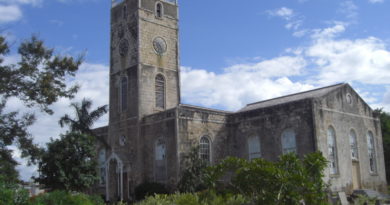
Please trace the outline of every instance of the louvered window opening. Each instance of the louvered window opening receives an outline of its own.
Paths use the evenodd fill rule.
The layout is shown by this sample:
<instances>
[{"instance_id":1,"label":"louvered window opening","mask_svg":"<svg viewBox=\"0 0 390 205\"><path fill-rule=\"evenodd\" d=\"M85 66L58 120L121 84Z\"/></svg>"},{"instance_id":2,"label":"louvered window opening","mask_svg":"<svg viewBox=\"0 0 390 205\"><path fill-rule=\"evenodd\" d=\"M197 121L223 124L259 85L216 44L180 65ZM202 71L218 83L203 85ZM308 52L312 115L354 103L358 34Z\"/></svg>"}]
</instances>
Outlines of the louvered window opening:
<instances>
[{"instance_id":1,"label":"louvered window opening","mask_svg":"<svg viewBox=\"0 0 390 205\"><path fill-rule=\"evenodd\" d=\"M155 88L156 106L157 108L161 108L164 109L165 107L165 80L163 76L159 75L156 76L155 84Z\"/></svg>"}]
</instances>

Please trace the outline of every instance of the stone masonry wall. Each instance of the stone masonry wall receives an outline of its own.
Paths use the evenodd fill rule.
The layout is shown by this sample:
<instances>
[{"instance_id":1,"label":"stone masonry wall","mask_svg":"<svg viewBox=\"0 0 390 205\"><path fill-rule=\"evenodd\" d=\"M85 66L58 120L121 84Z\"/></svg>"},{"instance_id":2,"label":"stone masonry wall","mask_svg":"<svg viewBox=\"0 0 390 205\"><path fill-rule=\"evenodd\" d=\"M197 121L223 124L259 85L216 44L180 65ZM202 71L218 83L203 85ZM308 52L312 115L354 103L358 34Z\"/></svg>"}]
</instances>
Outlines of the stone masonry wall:
<instances>
[{"instance_id":1,"label":"stone masonry wall","mask_svg":"<svg viewBox=\"0 0 390 205\"><path fill-rule=\"evenodd\" d=\"M313 123L311 105L311 100L302 100L300 101L294 102L261 109L238 113L234 114L229 120L232 140L231 145L234 155L243 158L248 159L248 146L247 141L249 137L258 136L260 140L261 154L264 159L276 161L282 153L281 136L286 129L293 129L296 135L297 153L302 156L315 150L315 143L313 139Z\"/></svg>"},{"instance_id":2,"label":"stone masonry wall","mask_svg":"<svg viewBox=\"0 0 390 205\"><path fill-rule=\"evenodd\" d=\"M326 170L326 175L325 180L331 182L331 191L344 191L351 194L352 188L352 164L350 142L349 134L352 128L356 132L359 158L359 167L361 188L377 190L382 192L386 191L386 183L382 139L380 124L379 120L375 118L372 110L358 95L350 86L346 85L323 98L319 99L314 102L316 127L317 147L326 157L328 155L327 131L330 125L335 129L337 154L339 167L337 175L330 175L329 169ZM369 164L367 142L367 134L370 130L373 134L375 143L377 173L369 173ZM347 103L347 95L351 95L351 103Z\"/></svg>"}]
</instances>

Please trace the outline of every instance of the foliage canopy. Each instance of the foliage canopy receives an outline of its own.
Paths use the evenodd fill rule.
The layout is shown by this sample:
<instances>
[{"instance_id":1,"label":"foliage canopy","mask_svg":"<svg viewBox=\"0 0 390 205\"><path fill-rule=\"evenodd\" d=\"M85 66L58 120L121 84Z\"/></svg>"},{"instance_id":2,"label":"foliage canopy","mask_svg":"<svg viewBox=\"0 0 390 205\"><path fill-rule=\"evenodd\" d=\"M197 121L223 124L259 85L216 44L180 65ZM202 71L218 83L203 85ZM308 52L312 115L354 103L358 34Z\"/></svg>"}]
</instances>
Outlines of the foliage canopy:
<instances>
[{"instance_id":1,"label":"foliage canopy","mask_svg":"<svg viewBox=\"0 0 390 205\"><path fill-rule=\"evenodd\" d=\"M35 180L51 189L73 191L84 191L92 185L96 183L98 179L96 167L97 165L96 159L95 142L94 138L91 136L79 133L68 133L61 136L61 139L53 140L47 144L47 150L42 154L42 158L39 164L39 170L40 176Z\"/></svg>"},{"instance_id":2,"label":"foliage canopy","mask_svg":"<svg viewBox=\"0 0 390 205\"><path fill-rule=\"evenodd\" d=\"M39 107L41 111L50 114L54 112L48 107L60 98L72 98L78 89L78 85L67 86L66 79L75 75L82 61L82 57L77 58L66 56L56 55L53 50L45 46L43 41L34 36L30 39L24 41L20 45L17 51L20 58L17 63L4 65L4 58L10 53L9 45L4 37L0 35L0 163L1 161L0 170L3 173L10 173L14 181L16 173L15 167L17 163L12 157L12 152L7 146L14 144L21 150L21 157L29 157L29 162L35 163L42 151L37 145L33 143L33 139L27 128L35 122L35 116L31 113L19 113L19 111L10 111L6 109L7 101L11 98L16 98L23 102L26 107Z\"/></svg>"}]
</instances>

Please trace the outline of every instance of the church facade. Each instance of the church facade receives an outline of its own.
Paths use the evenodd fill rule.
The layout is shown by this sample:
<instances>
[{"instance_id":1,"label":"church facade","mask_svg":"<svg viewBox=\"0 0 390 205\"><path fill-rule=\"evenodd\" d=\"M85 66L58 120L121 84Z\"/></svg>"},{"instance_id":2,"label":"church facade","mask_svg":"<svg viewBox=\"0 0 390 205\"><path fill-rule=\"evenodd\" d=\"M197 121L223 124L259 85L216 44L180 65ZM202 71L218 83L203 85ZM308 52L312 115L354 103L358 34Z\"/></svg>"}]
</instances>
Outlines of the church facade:
<instances>
[{"instance_id":1,"label":"church facade","mask_svg":"<svg viewBox=\"0 0 390 205\"><path fill-rule=\"evenodd\" d=\"M100 181L99 192L105 195L107 200L130 199L135 187L145 181L153 181L163 183L173 189L180 178L182 167L180 162L193 146L199 146L200 157L214 165L228 156L234 156L247 159L262 158L269 160L277 160L280 155L293 151L300 156L320 150L329 161L324 180L331 183L331 192L343 191L350 194L354 189L371 189L384 192L386 188L383 148L380 121L373 111L355 91L347 84L339 84L255 103L249 104L237 112L231 112L180 104L180 87L178 21L178 6L175 0L123 0L114 2L111 11L111 46L109 110L109 126L94 129L97 134L105 137L109 146L98 145Z\"/></svg>"}]
</instances>

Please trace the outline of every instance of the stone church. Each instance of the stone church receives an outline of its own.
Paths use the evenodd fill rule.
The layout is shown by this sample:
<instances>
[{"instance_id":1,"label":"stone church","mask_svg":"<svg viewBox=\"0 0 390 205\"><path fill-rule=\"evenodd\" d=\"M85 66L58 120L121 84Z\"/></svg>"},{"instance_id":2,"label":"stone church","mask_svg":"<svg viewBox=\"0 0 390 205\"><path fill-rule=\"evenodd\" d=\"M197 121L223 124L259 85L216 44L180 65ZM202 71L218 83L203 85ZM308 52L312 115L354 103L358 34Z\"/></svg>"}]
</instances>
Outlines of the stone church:
<instances>
[{"instance_id":1,"label":"stone church","mask_svg":"<svg viewBox=\"0 0 390 205\"><path fill-rule=\"evenodd\" d=\"M386 191L386 184L384 160L380 122L366 102L347 84L339 84L250 104L235 112L230 112L182 104L180 102L180 92L178 6L176 0L113 0L111 11L111 24L109 118L108 126L95 129L96 133L104 137L109 144L98 146L100 180L99 191L109 200L130 199L135 187L145 181L153 181L163 183L174 189L180 177L182 167L180 162L193 146L199 145L199 156L213 165L230 155L246 159L261 158L269 160L277 160L280 155L293 151L300 156L319 150L329 161L324 180L331 183L330 189L334 192L343 191L350 194L354 189L371 189L381 191Z\"/></svg>"}]
</instances>

